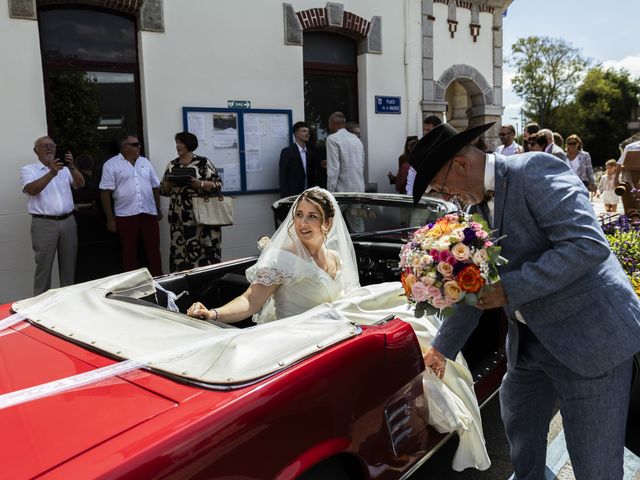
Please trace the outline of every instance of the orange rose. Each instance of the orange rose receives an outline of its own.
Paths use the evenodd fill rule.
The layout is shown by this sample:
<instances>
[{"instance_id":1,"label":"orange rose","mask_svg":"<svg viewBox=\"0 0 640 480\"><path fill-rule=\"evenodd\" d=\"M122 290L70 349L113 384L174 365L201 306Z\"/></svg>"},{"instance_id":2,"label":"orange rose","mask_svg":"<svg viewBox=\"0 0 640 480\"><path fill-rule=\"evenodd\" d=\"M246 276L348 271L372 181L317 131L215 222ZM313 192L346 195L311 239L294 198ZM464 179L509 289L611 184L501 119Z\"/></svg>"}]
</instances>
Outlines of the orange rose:
<instances>
[{"instance_id":1,"label":"orange rose","mask_svg":"<svg viewBox=\"0 0 640 480\"><path fill-rule=\"evenodd\" d=\"M458 273L457 277L457 281L459 285L463 290L468 292L475 293L479 291L485 283L483 278L481 276L480 271L478 267L474 265L469 265Z\"/></svg>"},{"instance_id":2,"label":"orange rose","mask_svg":"<svg viewBox=\"0 0 640 480\"><path fill-rule=\"evenodd\" d=\"M412 274L403 272L401 276L401 282L403 286L405 293L406 296L409 296L411 294L413 285L414 285L417 280L416 277Z\"/></svg>"}]
</instances>

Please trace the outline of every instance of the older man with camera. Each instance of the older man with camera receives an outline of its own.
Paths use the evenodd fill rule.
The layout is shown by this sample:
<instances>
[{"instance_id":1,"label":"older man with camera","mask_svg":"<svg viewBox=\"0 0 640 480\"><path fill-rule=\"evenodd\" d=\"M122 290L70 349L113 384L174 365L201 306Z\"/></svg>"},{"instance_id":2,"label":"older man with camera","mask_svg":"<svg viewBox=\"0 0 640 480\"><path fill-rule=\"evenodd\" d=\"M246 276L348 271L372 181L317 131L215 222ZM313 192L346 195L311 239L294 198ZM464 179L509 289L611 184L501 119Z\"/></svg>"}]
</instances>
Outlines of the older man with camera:
<instances>
[{"instance_id":1,"label":"older man with camera","mask_svg":"<svg viewBox=\"0 0 640 480\"><path fill-rule=\"evenodd\" d=\"M54 259L57 253L61 287L73 284L77 251L77 226L73 215L74 203L71 189L84 186L84 177L74 166L71 151L57 151L55 142L48 135L35 140L34 149L38 161L22 167L20 176L22 191L28 195L27 209L32 218L31 225L32 246L35 254L36 268L34 278L34 295L38 295L51 288L51 273Z\"/></svg>"}]
</instances>

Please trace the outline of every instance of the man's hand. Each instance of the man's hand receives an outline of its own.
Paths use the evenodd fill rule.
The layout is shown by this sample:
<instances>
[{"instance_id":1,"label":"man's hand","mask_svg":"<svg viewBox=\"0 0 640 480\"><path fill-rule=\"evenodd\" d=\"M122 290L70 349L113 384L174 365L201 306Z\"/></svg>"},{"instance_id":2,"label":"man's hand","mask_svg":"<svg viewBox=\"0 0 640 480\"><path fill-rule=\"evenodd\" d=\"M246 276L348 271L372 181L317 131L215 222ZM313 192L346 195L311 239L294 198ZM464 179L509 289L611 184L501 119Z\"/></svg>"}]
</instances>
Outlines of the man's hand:
<instances>
[{"instance_id":1,"label":"man's hand","mask_svg":"<svg viewBox=\"0 0 640 480\"><path fill-rule=\"evenodd\" d=\"M163 216L163 215L160 208L158 208L157 211L157 220L160 221L162 220Z\"/></svg>"},{"instance_id":2,"label":"man's hand","mask_svg":"<svg viewBox=\"0 0 640 480\"><path fill-rule=\"evenodd\" d=\"M107 222L107 230L110 232L115 233L117 230L117 224L115 219L108 219Z\"/></svg>"},{"instance_id":3,"label":"man's hand","mask_svg":"<svg viewBox=\"0 0 640 480\"><path fill-rule=\"evenodd\" d=\"M425 366L433 371L437 377L441 379L444 377L446 365L446 358L435 348L431 347L424 356Z\"/></svg>"},{"instance_id":4,"label":"man's hand","mask_svg":"<svg viewBox=\"0 0 640 480\"><path fill-rule=\"evenodd\" d=\"M498 283L485 287L485 291L476 303L475 307L482 310L486 310L500 307L506 305L508 301L502 282L498 282Z\"/></svg>"}]
</instances>

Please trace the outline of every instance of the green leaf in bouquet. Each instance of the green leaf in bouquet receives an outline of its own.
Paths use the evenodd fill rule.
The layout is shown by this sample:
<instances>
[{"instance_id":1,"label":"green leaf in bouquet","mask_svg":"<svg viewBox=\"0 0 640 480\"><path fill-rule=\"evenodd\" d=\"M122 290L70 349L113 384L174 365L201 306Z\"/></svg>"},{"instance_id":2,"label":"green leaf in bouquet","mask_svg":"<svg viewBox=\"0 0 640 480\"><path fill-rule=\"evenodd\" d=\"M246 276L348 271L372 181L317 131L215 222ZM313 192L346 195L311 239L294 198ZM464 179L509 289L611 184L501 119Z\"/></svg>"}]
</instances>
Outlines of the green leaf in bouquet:
<instances>
[{"instance_id":1,"label":"green leaf in bouquet","mask_svg":"<svg viewBox=\"0 0 640 480\"><path fill-rule=\"evenodd\" d=\"M414 313L415 318L419 318L423 317L425 313L425 310L422 303L417 303L415 308Z\"/></svg>"},{"instance_id":2,"label":"green leaf in bouquet","mask_svg":"<svg viewBox=\"0 0 640 480\"><path fill-rule=\"evenodd\" d=\"M491 262L496 262L497 260L500 256L501 248L500 246L495 246L494 244L494 246L487 248L487 253Z\"/></svg>"},{"instance_id":3,"label":"green leaf in bouquet","mask_svg":"<svg viewBox=\"0 0 640 480\"><path fill-rule=\"evenodd\" d=\"M446 318L452 316L455 310L453 307L447 307L440 312L441 316L445 317Z\"/></svg>"},{"instance_id":4,"label":"green leaf in bouquet","mask_svg":"<svg viewBox=\"0 0 640 480\"><path fill-rule=\"evenodd\" d=\"M481 214L477 213L476 213L471 216L471 219L475 222L480 223L484 231L488 232L492 231L491 230L487 222Z\"/></svg>"},{"instance_id":5,"label":"green leaf in bouquet","mask_svg":"<svg viewBox=\"0 0 640 480\"><path fill-rule=\"evenodd\" d=\"M478 297L477 295L473 293L467 292L467 293L464 298L464 302L468 305L474 306L477 302Z\"/></svg>"}]
</instances>

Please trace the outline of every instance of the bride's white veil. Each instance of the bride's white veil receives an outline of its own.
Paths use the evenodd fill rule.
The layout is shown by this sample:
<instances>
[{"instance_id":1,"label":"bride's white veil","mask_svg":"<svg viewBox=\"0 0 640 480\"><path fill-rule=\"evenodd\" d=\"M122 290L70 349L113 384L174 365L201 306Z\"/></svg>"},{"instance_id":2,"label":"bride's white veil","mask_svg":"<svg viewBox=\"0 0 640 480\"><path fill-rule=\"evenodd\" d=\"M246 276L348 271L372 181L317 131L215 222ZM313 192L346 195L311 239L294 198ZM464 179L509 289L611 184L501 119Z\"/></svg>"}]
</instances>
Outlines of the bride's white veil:
<instances>
[{"instance_id":1,"label":"bride's white veil","mask_svg":"<svg viewBox=\"0 0 640 480\"><path fill-rule=\"evenodd\" d=\"M319 271L312 258L297 236L293 224L293 218L296 207L302 195L308 192L320 197L331 204L333 212L332 226L326 236L325 244L326 248L335 252L340 260L340 273L344 287L345 294L359 287L359 280L356 256L348 230L337 202L330 192L317 186L307 190L297 198L284 221L273 235L268 245L262 252L256 264L246 270L246 277L252 283L259 283L265 285L279 284L291 285L307 277L318 275ZM258 324L269 320L273 315L271 299L254 318Z\"/></svg>"}]
</instances>

